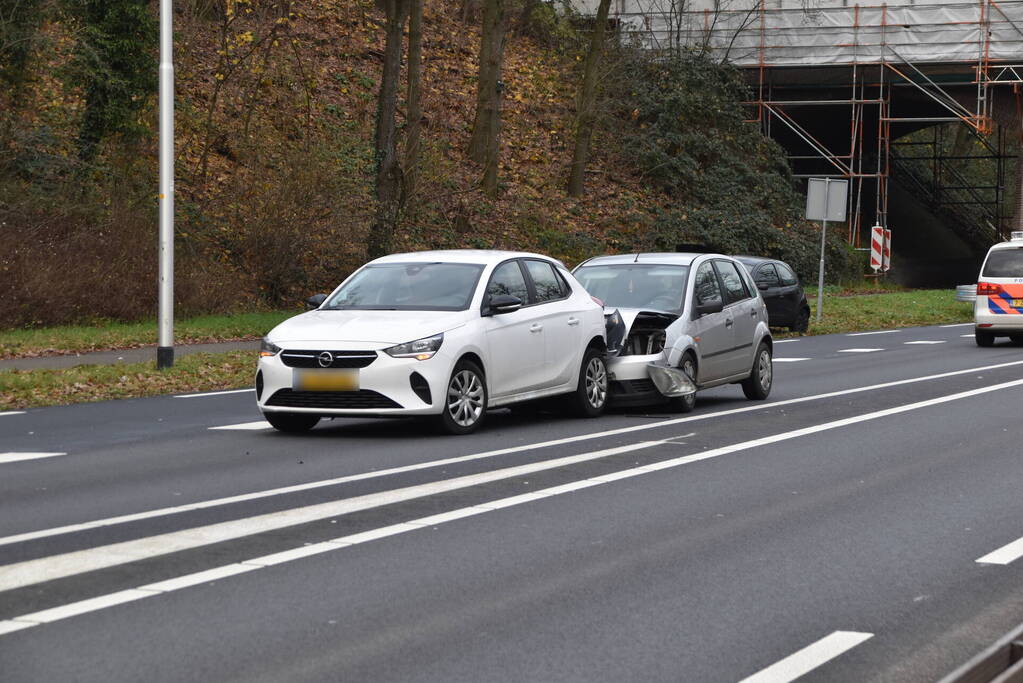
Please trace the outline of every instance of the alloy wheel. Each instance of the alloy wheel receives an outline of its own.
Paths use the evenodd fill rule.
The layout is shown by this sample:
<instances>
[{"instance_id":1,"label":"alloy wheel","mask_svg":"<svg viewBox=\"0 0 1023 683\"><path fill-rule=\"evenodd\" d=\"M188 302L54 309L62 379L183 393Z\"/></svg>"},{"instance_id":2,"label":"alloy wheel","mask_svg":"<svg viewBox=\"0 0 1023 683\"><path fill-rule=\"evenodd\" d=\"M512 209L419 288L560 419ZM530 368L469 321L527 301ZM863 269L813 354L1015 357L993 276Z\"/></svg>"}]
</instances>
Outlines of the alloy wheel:
<instances>
[{"instance_id":1,"label":"alloy wheel","mask_svg":"<svg viewBox=\"0 0 1023 683\"><path fill-rule=\"evenodd\" d=\"M474 371L463 369L453 375L448 388L448 400L447 409L452 420L461 427L470 427L478 421L483 413L484 397L484 389L480 378Z\"/></svg>"},{"instance_id":2,"label":"alloy wheel","mask_svg":"<svg viewBox=\"0 0 1023 683\"><path fill-rule=\"evenodd\" d=\"M601 408L606 401L608 385L606 369L602 360L598 356L590 359L585 372L585 388L587 399L591 406L595 408Z\"/></svg>"}]
</instances>

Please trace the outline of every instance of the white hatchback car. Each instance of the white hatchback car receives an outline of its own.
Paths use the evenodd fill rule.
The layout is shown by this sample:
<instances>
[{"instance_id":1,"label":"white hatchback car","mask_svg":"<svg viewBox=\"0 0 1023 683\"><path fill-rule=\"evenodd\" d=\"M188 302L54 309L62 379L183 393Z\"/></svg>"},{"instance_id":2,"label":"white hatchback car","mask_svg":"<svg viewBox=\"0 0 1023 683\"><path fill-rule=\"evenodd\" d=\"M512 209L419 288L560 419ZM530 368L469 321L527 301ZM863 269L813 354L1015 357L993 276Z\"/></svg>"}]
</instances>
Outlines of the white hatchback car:
<instances>
[{"instance_id":1,"label":"white hatchback car","mask_svg":"<svg viewBox=\"0 0 1023 683\"><path fill-rule=\"evenodd\" d=\"M740 383L746 397L760 401L768 397L773 383L772 343L766 306L748 271L736 259L719 254L645 253L596 257L579 265L572 273L591 294L603 300L608 320L608 365L612 404L635 405L670 401L679 412L689 412L695 407L695 391L729 383Z\"/></svg>"},{"instance_id":2,"label":"white hatchback car","mask_svg":"<svg viewBox=\"0 0 1023 683\"><path fill-rule=\"evenodd\" d=\"M607 397L605 322L602 309L560 262L540 255L519 252L454 250L389 255L362 266L329 295L312 296L309 303L319 307L279 324L263 340L256 376L257 404L267 420L280 431L310 430L324 416L435 416L445 431L459 435L478 429L488 407L562 394L573 411L585 417L602 413Z\"/></svg>"},{"instance_id":3,"label":"white hatchback car","mask_svg":"<svg viewBox=\"0 0 1023 683\"><path fill-rule=\"evenodd\" d=\"M992 346L997 336L1009 336L1015 343L1023 342L1023 231L1012 232L1009 241L993 245L988 252L979 274L974 308L976 345L983 347Z\"/></svg>"}]
</instances>

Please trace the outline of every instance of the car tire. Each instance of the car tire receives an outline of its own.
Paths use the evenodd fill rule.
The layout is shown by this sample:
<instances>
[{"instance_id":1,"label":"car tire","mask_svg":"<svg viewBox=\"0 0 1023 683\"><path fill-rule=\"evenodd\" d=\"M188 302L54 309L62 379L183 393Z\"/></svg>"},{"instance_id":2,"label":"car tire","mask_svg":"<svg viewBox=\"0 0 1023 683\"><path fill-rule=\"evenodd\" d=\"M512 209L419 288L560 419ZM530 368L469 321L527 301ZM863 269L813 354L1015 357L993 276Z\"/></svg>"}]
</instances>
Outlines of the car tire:
<instances>
[{"instance_id":1,"label":"car tire","mask_svg":"<svg viewBox=\"0 0 1023 683\"><path fill-rule=\"evenodd\" d=\"M579 377L576 390L567 396L567 404L570 412L577 417L590 418L601 416L606 408L608 396L608 375L604 352L598 348L590 347L585 351L580 368Z\"/></svg>"},{"instance_id":2,"label":"car tire","mask_svg":"<svg viewBox=\"0 0 1023 683\"><path fill-rule=\"evenodd\" d=\"M790 328L791 332L803 333L807 332L809 326L810 312L809 308L803 308L798 312L794 321Z\"/></svg>"},{"instance_id":3,"label":"car tire","mask_svg":"<svg viewBox=\"0 0 1023 683\"><path fill-rule=\"evenodd\" d=\"M990 347L994 345L995 335L992 333L979 330L975 330L975 337L976 345L980 347Z\"/></svg>"},{"instance_id":4,"label":"car tire","mask_svg":"<svg viewBox=\"0 0 1023 683\"><path fill-rule=\"evenodd\" d=\"M481 368L474 362L462 359L455 365L446 388L442 412L437 423L443 433L455 435L469 434L477 430L484 420L488 403L488 397L485 376Z\"/></svg>"},{"instance_id":5,"label":"car tire","mask_svg":"<svg viewBox=\"0 0 1023 683\"><path fill-rule=\"evenodd\" d=\"M264 414L264 418L278 431L290 433L297 433L309 431L321 420L320 416L301 413L291 413L269 412Z\"/></svg>"},{"instance_id":6,"label":"car tire","mask_svg":"<svg viewBox=\"0 0 1023 683\"><path fill-rule=\"evenodd\" d=\"M766 343L761 342L754 357L753 365L749 377L741 383L744 394L749 400L764 400L769 396L773 382L773 366L770 347Z\"/></svg>"},{"instance_id":7,"label":"car tire","mask_svg":"<svg viewBox=\"0 0 1023 683\"><path fill-rule=\"evenodd\" d=\"M678 397L669 399L669 408L675 412L684 413L688 413L694 410L696 403L696 392L688 396ZM691 352L687 352L683 357L679 367L695 384L697 373L697 368L695 358Z\"/></svg>"}]
</instances>

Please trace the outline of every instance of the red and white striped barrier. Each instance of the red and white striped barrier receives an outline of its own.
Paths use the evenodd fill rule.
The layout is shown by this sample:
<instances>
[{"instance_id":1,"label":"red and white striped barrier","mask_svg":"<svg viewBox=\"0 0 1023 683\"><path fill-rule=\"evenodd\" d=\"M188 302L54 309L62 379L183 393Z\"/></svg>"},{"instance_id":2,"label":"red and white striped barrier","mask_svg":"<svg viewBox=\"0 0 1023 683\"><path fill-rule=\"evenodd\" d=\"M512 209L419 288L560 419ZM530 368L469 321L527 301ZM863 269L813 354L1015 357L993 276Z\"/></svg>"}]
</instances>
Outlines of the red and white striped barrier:
<instances>
[{"instance_id":1,"label":"red and white striped barrier","mask_svg":"<svg viewBox=\"0 0 1023 683\"><path fill-rule=\"evenodd\" d=\"M870 255L870 267L876 272L882 268L885 238L885 230L881 225L876 225L871 228Z\"/></svg>"},{"instance_id":2,"label":"red and white striped barrier","mask_svg":"<svg viewBox=\"0 0 1023 683\"><path fill-rule=\"evenodd\" d=\"M890 268L892 233L890 229L885 229L884 232L883 259L882 257L882 271L888 272Z\"/></svg>"}]
</instances>

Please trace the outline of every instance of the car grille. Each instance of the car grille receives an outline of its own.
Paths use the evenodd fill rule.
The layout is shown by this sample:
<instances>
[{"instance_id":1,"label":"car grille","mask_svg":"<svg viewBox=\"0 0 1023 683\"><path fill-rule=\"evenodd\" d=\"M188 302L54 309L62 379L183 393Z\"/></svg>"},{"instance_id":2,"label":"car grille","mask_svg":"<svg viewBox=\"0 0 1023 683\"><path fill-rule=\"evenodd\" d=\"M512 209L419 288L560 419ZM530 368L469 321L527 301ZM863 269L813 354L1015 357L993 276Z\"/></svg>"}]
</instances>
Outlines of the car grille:
<instances>
[{"instance_id":1,"label":"car grille","mask_svg":"<svg viewBox=\"0 0 1023 683\"><path fill-rule=\"evenodd\" d=\"M623 394L635 394L646 393L657 390L652 380L648 379L641 379L639 380L628 380L616 381L612 383L612 392Z\"/></svg>"},{"instance_id":2,"label":"car grille","mask_svg":"<svg viewBox=\"0 0 1023 683\"><path fill-rule=\"evenodd\" d=\"M280 389L267 400L266 406L306 408L337 409L383 409L402 408L401 405L377 392L369 390L349 391L297 391L290 389Z\"/></svg>"},{"instance_id":3,"label":"car grille","mask_svg":"<svg viewBox=\"0 0 1023 683\"><path fill-rule=\"evenodd\" d=\"M326 351L332 354L333 359L330 365L324 366L320 364L319 357L323 350L296 350L289 349L281 351L281 359L284 364L290 367L307 368L327 367L334 368L363 368L374 362L377 357L377 351Z\"/></svg>"}]
</instances>

